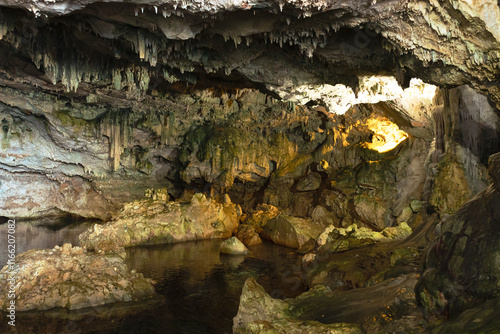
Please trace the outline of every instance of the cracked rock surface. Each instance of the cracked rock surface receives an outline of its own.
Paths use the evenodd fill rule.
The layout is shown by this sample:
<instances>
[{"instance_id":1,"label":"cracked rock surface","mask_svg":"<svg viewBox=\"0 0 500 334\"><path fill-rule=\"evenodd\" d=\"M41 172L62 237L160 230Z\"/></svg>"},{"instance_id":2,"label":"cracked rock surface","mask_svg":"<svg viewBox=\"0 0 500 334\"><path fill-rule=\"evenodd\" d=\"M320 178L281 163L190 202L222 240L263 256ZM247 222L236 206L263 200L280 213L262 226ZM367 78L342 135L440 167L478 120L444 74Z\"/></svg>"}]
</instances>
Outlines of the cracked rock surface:
<instances>
[{"instance_id":1,"label":"cracked rock surface","mask_svg":"<svg viewBox=\"0 0 500 334\"><path fill-rule=\"evenodd\" d=\"M76 309L123 301L131 301L150 298L156 294L151 280L144 278L142 274L129 270L122 257L116 256L103 256L88 252L81 247L65 244L61 247L57 246L53 249L37 250L31 250L18 255L16 259L15 276L15 306L17 311L36 310L45 310L57 307ZM8 284L3 284L0 290L0 309L4 311L10 306L8 296ZM3 283L12 277L11 270L7 264L0 272Z\"/></svg>"},{"instance_id":2,"label":"cracked rock surface","mask_svg":"<svg viewBox=\"0 0 500 334\"><path fill-rule=\"evenodd\" d=\"M202 194L195 194L189 204L181 204L173 202L167 202L160 200L147 200L137 201L127 204L116 219L103 225L97 224L79 236L80 244L88 249L101 253L116 252L117 248L142 245L165 244L185 241L218 238L229 238L238 226L241 213L239 206L232 203L222 204L209 200Z\"/></svg>"}]
</instances>

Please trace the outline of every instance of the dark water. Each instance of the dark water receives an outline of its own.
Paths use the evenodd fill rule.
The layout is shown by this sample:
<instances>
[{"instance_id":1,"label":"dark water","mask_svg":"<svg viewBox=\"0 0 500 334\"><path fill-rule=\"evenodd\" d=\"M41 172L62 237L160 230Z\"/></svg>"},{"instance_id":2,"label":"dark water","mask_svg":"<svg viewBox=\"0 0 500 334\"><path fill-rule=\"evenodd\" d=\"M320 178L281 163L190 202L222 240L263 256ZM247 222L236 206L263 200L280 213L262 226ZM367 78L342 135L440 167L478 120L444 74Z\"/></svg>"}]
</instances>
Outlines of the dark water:
<instances>
[{"instance_id":1,"label":"dark water","mask_svg":"<svg viewBox=\"0 0 500 334\"><path fill-rule=\"evenodd\" d=\"M151 247L137 247L129 249L127 263L130 269L135 269L156 281L156 287L159 297L153 300L137 303L121 303L74 311L59 309L40 312L18 312L15 330L8 325L4 314L0 312L0 333L105 333L216 333L223 334L232 332L232 320L237 312L242 288L246 279L253 276L275 297L294 297L304 291L302 286L298 283L298 256L290 249L267 243L251 247L248 256L219 255L220 240L209 240ZM21 249L26 250L29 244L37 247L49 247L66 242L76 243L77 235L87 226L79 225L74 229L66 227L59 230L53 230L41 227L22 227L16 232L20 240L27 243Z\"/></svg>"}]
</instances>

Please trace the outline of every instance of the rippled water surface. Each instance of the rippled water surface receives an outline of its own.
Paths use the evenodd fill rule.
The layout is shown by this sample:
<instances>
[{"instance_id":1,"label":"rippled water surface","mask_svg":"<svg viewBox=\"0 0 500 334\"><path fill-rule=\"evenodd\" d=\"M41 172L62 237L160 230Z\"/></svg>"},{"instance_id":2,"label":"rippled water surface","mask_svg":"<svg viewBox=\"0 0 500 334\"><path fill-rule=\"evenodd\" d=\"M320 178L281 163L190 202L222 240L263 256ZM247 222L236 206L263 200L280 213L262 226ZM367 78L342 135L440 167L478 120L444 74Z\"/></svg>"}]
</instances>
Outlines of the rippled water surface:
<instances>
[{"instance_id":1,"label":"rippled water surface","mask_svg":"<svg viewBox=\"0 0 500 334\"><path fill-rule=\"evenodd\" d=\"M209 240L151 247L137 247L128 249L127 263L131 269L135 269L156 281L156 288L159 298L139 303L122 303L74 311L58 309L41 312L18 312L16 322L17 333L221 333L232 333L232 319L237 313L242 288L246 279L254 275L268 292L277 297L293 297L303 292L303 286L298 284L297 273L298 256L290 249L267 243L251 247L248 256L234 256L219 254L220 240ZM88 226L80 224L73 228L50 229L40 226L18 225L17 238L20 250L24 251L30 248L45 248L68 242L76 244L78 234ZM6 325L5 315L1 314L0 333L11 332L12 328ZM1 259L5 264L6 255L2 248ZM5 226L0 224L0 233L5 234Z\"/></svg>"}]
</instances>

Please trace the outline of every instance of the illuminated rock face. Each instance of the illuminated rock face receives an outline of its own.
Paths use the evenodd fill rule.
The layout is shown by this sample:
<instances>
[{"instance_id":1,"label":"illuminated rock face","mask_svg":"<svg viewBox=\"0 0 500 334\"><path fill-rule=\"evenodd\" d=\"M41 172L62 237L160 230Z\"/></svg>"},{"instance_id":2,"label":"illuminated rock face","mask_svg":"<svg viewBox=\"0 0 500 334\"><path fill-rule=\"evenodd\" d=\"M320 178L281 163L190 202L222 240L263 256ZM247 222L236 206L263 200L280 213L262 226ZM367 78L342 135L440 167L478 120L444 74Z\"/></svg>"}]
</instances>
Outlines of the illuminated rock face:
<instances>
[{"instance_id":1,"label":"illuminated rock face","mask_svg":"<svg viewBox=\"0 0 500 334\"><path fill-rule=\"evenodd\" d=\"M15 309L19 311L34 310L45 310L57 307L62 307L70 309L77 309L111 303L137 300L150 298L156 295L151 280L147 279L140 273L130 271L122 258L118 256L104 256L91 253L80 247L73 247L68 243L61 247L57 246L53 249L33 250L20 254L16 259L16 274L14 278ZM0 309L4 311L10 306L10 301L7 297L10 285L5 284L0 289L2 293L0 297ZM13 277L11 270L7 264L0 272L0 276L4 282Z\"/></svg>"},{"instance_id":2,"label":"illuminated rock face","mask_svg":"<svg viewBox=\"0 0 500 334\"><path fill-rule=\"evenodd\" d=\"M309 168L328 171L380 158L359 149L386 151L398 147L407 135L429 141L433 139L431 100L436 88L409 79L414 76L439 85L471 84L497 102L496 77L498 28L494 23L499 11L494 2L455 2L451 5L422 2L384 1L347 1L253 2L223 1L195 2L163 1L146 5L132 2L16 2L4 0L0 3L0 51L6 60L0 64L0 101L2 133L0 216L32 217L68 213L107 219L124 204L142 196L146 188L169 187L170 195L177 199L186 186L218 196L227 193L246 211L263 202L283 208L295 207L290 214L307 217L318 204L307 191L289 195L299 178L308 178ZM349 115L351 108L376 109L377 121L361 120ZM341 114L367 129L341 129L342 118L333 119L323 111ZM350 147L348 154L340 153L340 143ZM402 204L390 214L400 216ZM327 186L323 177L318 192ZM480 190L477 186L465 198ZM286 105L275 100L282 97ZM385 119L395 123L402 132Z\"/></svg>"},{"instance_id":3,"label":"illuminated rock face","mask_svg":"<svg viewBox=\"0 0 500 334\"><path fill-rule=\"evenodd\" d=\"M500 123L497 108L500 104L499 76L500 52L500 8L497 1L461 0L429 1L386 0L302 1L192 1L164 0L145 4L138 1L28 1L0 0L0 215L19 218L71 214L108 220L118 216L103 232L96 228L81 239L91 249L120 253L118 246L230 236L243 218L241 233L249 243L259 243L262 231L278 243L301 248L328 226L337 231L355 230L379 232L418 227L428 213L457 214L448 221L458 223L495 195L491 182L498 188L497 157L490 158L490 178L486 166L489 156L499 150ZM450 278L462 280L462 273L477 273L461 264L462 250L444 250L455 257L451 270L441 261L440 245L459 236L447 220L434 248L436 263L428 261L427 266L440 280L441 291L426 287L433 277L424 274L420 298L428 313L442 315L455 296L445 286ZM138 211L124 217L123 205L143 197L149 190L152 199L138 203ZM462 281L480 285L475 292L482 293L492 283L466 279ZM271 318L268 325L277 330L288 323ZM283 237L269 229L280 227L290 234ZM482 234L497 217L476 228ZM464 209L463 205L479 192L483 194ZM158 225L146 226L149 212ZM192 224L183 225L185 217L194 218ZM228 219L220 212L229 207ZM275 225L284 216L288 222ZM178 222L170 227L164 220ZM306 324L307 331L318 324Z\"/></svg>"},{"instance_id":4,"label":"illuminated rock face","mask_svg":"<svg viewBox=\"0 0 500 334\"><path fill-rule=\"evenodd\" d=\"M194 82L201 73L212 78L226 76L232 80L242 78L260 84L284 97L295 96L302 101L309 98L322 100L327 104L336 99L337 84L345 84L357 93L358 81L362 83L367 74L389 73L395 75L400 83L407 83L414 75L440 85L456 85L471 83L498 101L498 87L487 84L495 81L499 55L499 7L496 1L448 1L441 3L426 1L258 1L163 1L144 3L113 1L102 3L91 1L68 2L2 0L1 38L9 52L25 55L32 68L17 66L17 71L7 70L12 77L38 79L36 85L54 88L51 83L61 82L70 91L88 90L87 84L101 83L95 93L107 87L118 91L126 87L131 96L146 92L160 81L171 82ZM34 65L47 75L42 76L33 66ZM28 10L28 15L18 9ZM8 59L14 65L17 61Z\"/></svg>"},{"instance_id":5,"label":"illuminated rock face","mask_svg":"<svg viewBox=\"0 0 500 334\"><path fill-rule=\"evenodd\" d=\"M117 219L104 225L95 225L79 236L80 244L90 250L100 253L115 253L117 247L126 247L142 245L167 244L184 241L230 237L237 227L241 213L240 207L232 203L222 204L209 200L202 194L196 194L188 205L158 200L147 200L137 201L127 204L119 214Z\"/></svg>"},{"instance_id":6,"label":"illuminated rock face","mask_svg":"<svg viewBox=\"0 0 500 334\"><path fill-rule=\"evenodd\" d=\"M282 102L252 89L221 91L202 90L189 93L169 93L161 97L147 97L143 104L132 101L134 108L121 109L68 101L64 104L50 95L41 93L35 98L7 88L12 104L22 95L41 115L5 105L0 116L3 120L1 171L0 215L12 217L32 217L66 213L108 219L126 203L143 197L147 189L166 188L165 197L189 201L189 193L203 192L217 200L223 200L226 194L246 212L261 204L271 204L293 216L312 217L316 206L316 215L325 208L324 200L313 195L332 188L331 182L340 168L351 168L367 161L374 162L397 156L388 152L381 153L366 146L374 140L393 142L386 134L378 134L365 124L365 119L384 117L384 123L397 128L387 117L399 122L404 130L420 138L400 142L396 147L426 147L427 133L420 134L422 128L432 134L430 121L408 108L408 118L400 122L384 110L395 110L392 105L359 105L342 115L329 114L320 107L300 106ZM431 101L413 99L420 110L430 118ZM360 189L368 195L373 193L371 176L365 176ZM385 228L384 217L388 202L383 201L375 224ZM410 102L402 97L392 102L398 105ZM398 167L392 172L403 173L406 162ZM398 181L388 175L388 185ZM338 211L336 219L344 215ZM359 188L354 182L349 187ZM403 155L411 154L406 148ZM393 195L386 191L382 196ZM370 215L363 218L372 221Z\"/></svg>"},{"instance_id":7,"label":"illuminated rock face","mask_svg":"<svg viewBox=\"0 0 500 334\"><path fill-rule=\"evenodd\" d=\"M291 300L285 301L272 298L256 281L253 277L246 281L243 289L238 312L233 322L233 333L282 333L286 332L307 333L344 333L353 334L364 333L360 325L347 323L325 324L318 321L311 321L297 320L300 316L302 311L304 313L307 307L294 309L294 304L298 304L309 296L313 296L317 293L325 293L327 288L313 290L301 296L302 300Z\"/></svg>"}]
</instances>

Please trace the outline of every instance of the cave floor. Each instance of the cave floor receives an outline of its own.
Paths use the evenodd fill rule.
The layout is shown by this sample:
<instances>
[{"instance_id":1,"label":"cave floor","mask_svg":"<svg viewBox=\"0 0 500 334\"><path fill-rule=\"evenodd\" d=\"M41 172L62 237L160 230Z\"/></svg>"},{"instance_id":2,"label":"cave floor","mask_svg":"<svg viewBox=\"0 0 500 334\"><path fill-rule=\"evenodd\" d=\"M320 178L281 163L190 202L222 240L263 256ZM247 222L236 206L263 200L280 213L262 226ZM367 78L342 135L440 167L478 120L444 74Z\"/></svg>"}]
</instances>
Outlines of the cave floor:
<instances>
[{"instance_id":1,"label":"cave floor","mask_svg":"<svg viewBox=\"0 0 500 334\"><path fill-rule=\"evenodd\" d=\"M245 256L231 256L218 253L221 240L207 240L169 245L128 248L127 263L130 269L134 269L155 281L159 298L142 302L119 303L97 307L71 311L60 309L31 312L18 312L17 317L17 330L23 333L223 333L232 333L233 318L237 313L242 288L245 281L252 276L275 298L290 298L295 307L304 310L299 318L316 320L323 323L352 322L363 324L364 329L373 332L385 331L422 333L425 323L415 304L413 288L417 280L417 265L397 267L374 280L366 288L352 289L348 286L340 287L326 294L312 294L309 298L293 299L306 290L307 275L301 262L302 255L289 248L278 246L268 242L250 247L250 253ZM36 226L20 224L19 236L31 240L29 244L42 248L50 247L67 242L76 242L76 237L88 224L64 226ZM327 263L367 263L359 258L366 254L370 261L383 261L384 256L377 255L391 250L392 246L377 246L334 254ZM1 332L9 332L10 328L1 328ZM347 280L349 273L342 279Z\"/></svg>"}]
</instances>

